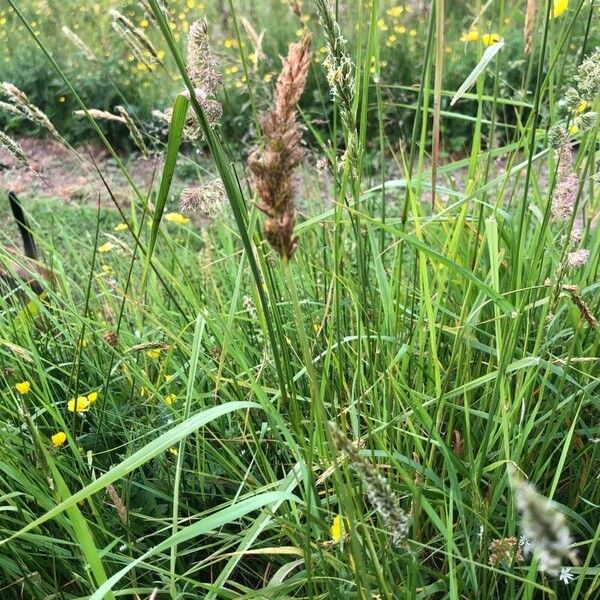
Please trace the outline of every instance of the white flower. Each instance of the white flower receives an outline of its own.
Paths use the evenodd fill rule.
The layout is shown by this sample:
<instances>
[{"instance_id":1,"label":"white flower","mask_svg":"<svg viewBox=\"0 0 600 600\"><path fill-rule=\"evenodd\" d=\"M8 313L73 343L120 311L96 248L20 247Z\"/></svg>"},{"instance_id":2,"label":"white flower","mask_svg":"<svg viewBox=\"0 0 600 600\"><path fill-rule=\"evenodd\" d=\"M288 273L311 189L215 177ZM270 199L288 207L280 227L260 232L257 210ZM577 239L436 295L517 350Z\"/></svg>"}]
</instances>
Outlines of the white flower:
<instances>
[{"instance_id":1,"label":"white flower","mask_svg":"<svg viewBox=\"0 0 600 600\"><path fill-rule=\"evenodd\" d=\"M566 585L568 585L575 577L571 572L571 567L562 567L558 578L559 580L560 581Z\"/></svg>"}]
</instances>

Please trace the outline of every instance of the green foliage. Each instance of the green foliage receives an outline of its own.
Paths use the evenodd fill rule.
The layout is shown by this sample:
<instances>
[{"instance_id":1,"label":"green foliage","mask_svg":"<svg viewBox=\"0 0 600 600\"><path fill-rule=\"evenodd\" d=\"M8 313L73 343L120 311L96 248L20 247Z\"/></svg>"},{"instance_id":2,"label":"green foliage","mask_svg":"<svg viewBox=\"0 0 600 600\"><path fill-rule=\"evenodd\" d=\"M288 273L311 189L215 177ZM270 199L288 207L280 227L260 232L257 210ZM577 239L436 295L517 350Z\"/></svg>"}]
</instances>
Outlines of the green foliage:
<instances>
[{"instance_id":1,"label":"green foliage","mask_svg":"<svg viewBox=\"0 0 600 600\"><path fill-rule=\"evenodd\" d=\"M471 24L468 2L448 5L446 41L443 46L426 14L366 6L340 14L341 32L349 37L356 71L349 120L356 130L343 130L320 62L315 61L302 107L306 136L325 169L317 173L312 154L298 172L298 252L285 265L262 237L256 195L243 174L248 145L258 144L255 120L269 103L278 60L300 26L286 3L274 1L267 6L280 26L265 38L265 58L249 86L236 86L251 48L247 38L241 56L235 47L234 11L224 2L212 2L206 11L223 49L225 75L223 127L212 130L195 95L190 100L209 158L180 149L187 99L178 96L172 128L155 137L166 163L148 196L140 191L109 140L103 139L129 186L99 207L67 206L52 198L28 199L30 225L53 279L41 300L24 285L0 298L0 589L2 598L245 598L595 598L598 594L598 437L598 338L600 246L597 185L598 97L588 106L566 106L562 100L582 59L593 48L586 3L573 1L564 16L548 21L539 12L533 53L524 56L520 36L524 3L497 2L480 17L480 32L500 32L507 44L454 108L448 103L483 55L483 43L458 41ZM95 131L91 120L72 121L69 110L80 107L75 91L88 107L112 109L114 88L148 135L156 133L144 116L158 104L162 111L190 84L183 66L183 31L170 28L157 0L147 0L147 27L169 70L139 73L140 90L112 85L120 66L107 60L90 75L77 68L78 51L58 43L48 60L45 31L61 31L60 16L86 38L112 35L103 4L28 5L27 24L37 31L37 10L45 15L37 61L9 56L14 81L72 138ZM506 471L526 478L560 510L575 542L570 584L542 572L519 538L520 520ZM181 175L217 173L226 189L220 218L173 215ZM573 176L580 184L568 221L553 219L553 188ZM433 203L430 145L434 112L439 111L447 153L438 166ZM6 207L0 204L0 267L11 261L4 248L19 239ZM434 104L435 55L448 56L440 104ZM387 40L403 18L414 20L420 34ZM247 19L265 23L266 3L249 3ZM120 148L127 131L97 122ZM576 268L568 261L573 250L590 250L586 263ZM64 117L48 107L53 94L65 94ZM200 3L190 0L179 23L201 13ZM550 124L559 132L557 154L544 135ZM146 17L137 3L121 10L138 21ZM321 40L311 3L301 8ZM587 129L572 129L579 114L586 115ZM343 156L343 141L354 139L353 152ZM21 37L13 0L12 30ZM116 41L109 54L127 53ZM36 84L42 73L52 91ZM324 59L317 39L314 56Z\"/></svg>"}]
</instances>

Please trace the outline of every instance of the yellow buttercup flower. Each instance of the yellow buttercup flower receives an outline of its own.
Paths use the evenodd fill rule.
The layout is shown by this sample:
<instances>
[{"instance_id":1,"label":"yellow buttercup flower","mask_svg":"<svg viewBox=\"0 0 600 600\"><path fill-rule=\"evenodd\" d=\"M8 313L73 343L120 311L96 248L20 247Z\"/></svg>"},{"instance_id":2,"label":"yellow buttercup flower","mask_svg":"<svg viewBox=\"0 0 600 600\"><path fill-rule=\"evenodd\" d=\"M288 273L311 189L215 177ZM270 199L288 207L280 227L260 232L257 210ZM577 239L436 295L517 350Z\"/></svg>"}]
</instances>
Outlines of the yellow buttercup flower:
<instances>
[{"instance_id":1,"label":"yellow buttercup flower","mask_svg":"<svg viewBox=\"0 0 600 600\"><path fill-rule=\"evenodd\" d=\"M479 32L475 30L472 30L468 32L463 32L462 37L461 35L460 41L465 42L474 42L478 40L479 40Z\"/></svg>"},{"instance_id":2,"label":"yellow buttercup flower","mask_svg":"<svg viewBox=\"0 0 600 600\"><path fill-rule=\"evenodd\" d=\"M31 389L31 385L29 381L22 381L24 382L17 383L15 386L16 390L22 395L23 395L27 394L30 390Z\"/></svg>"},{"instance_id":3,"label":"yellow buttercup flower","mask_svg":"<svg viewBox=\"0 0 600 600\"><path fill-rule=\"evenodd\" d=\"M172 405L176 400L176 396L173 392L172 394L170 394L165 397L165 403L168 405Z\"/></svg>"},{"instance_id":4,"label":"yellow buttercup flower","mask_svg":"<svg viewBox=\"0 0 600 600\"><path fill-rule=\"evenodd\" d=\"M146 355L150 358L154 360L158 358L160 355L161 349L159 348L154 348L156 349L151 349L146 352Z\"/></svg>"},{"instance_id":5,"label":"yellow buttercup flower","mask_svg":"<svg viewBox=\"0 0 600 600\"><path fill-rule=\"evenodd\" d=\"M400 16L404 11L404 8L401 6L395 6L385 11L387 12L385 13L391 17L396 18Z\"/></svg>"},{"instance_id":6,"label":"yellow buttercup flower","mask_svg":"<svg viewBox=\"0 0 600 600\"><path fill-rule=\"evenodd\" d=\"M566 12L569 4L569 0L554 0L552 8L550 14L550 18L554 19L559 17Z\"/></svg>"},{"instance_id":7,"label":"yellow buttercup flower","mask_svg":"<svg viewBox=\"0 0 600 600\"><path fill-rule=\"evenodd\" d=\"M70 399L67 404L67 409L71 412L75 412L80 413L85 412L89 409L90 403L89 399L84 396L80 396L76 399Z\"/></svg>"},{"instance_id":8,"label":"yellow buttercup flower","mask_svg":"<svg viewBox=\"0 0 600 600\"><path fill-rule=\"evenodd\" d=\"M178 224L183 225L189 222L190 220L189 218L185 217L179 213L173 212L171 213L167 213L164 217L166 221L172 222Z\"/></svg>"},{"instance_id":9,"label":"yellow buttercup flower","mask_svg":"<svg viewBox=\"0 0 600 600\"><path fill-rule=\"evenodd\" d=\"M581 101L578 105L575 110L576 114L580 114L584 112L587 108L588 106L588 102L585 100L581 100Z\"/></svg>"},{"instance_id":10,"label":"yellow buttercup flower","mask_svg":"<svg viewBox=\"0 0 600 600\"><path fill-rule=\"evenodd\" d=\"M53 447L58 448L62 446L65 442L67 438L65 433L62 431L60 431L55 434L51 436L51 440Z\"/></svg>"},{"instance_id":11,"label":"yellow buttercup flower","mask_svg":"<svg viewBox=\"0 0 600 600\"><path fill-rule=\"evenodd\" d=\"M481 36L481 39L486 46L490 46L500 41L500 35L497 33L488 33L490 34L485 34Z\"/></svg>"},{"instance_id":12,"label":"yellow buttercup flower","mask_svg":"<svg viewBox=\"0 0 600 600\"><path fill-rule=\"evenodd\" d=\"M128 225L124 223L120 223L114 227L114 231L121 232L119 231L124 231L128 229Z\"/></svg>"},{"instance_id":13,"label":"yellow buttercup flower","mask_svg":"<svg viewBox=\"0 0 600 600\"><path fill-rule=\"evenodd\" d=\"M344 536L345 532L345 525L341 516L342 515L336 515L333 519L330 532L331 532L331 537L334 542L340 542Z\"/></svg>"},{"instance_id":14,"label":"yellow buttercup flower","mask_svg":"<svg viewBox=\"0 0 600 600\"><path fill-rule=\"evenodd\" d=\"M175 447L170 447L168 450L172 455L177 456L178 454L178 449Z\"/></svg>"},{"instance_id":15,"label":"yellow buttercup flower","mask_svg":"<svg viewBox=\"0 0 600 600\"><path fill-rule=\"evenodd\" d=\"M110 251L116 247L115 244L111 243L112 242L108 242L98 247L98 252L102 253L106 253Z\"/></svg>"},{"instance_id":16,"label":"yellow buttercup flower","mask_svg":"<svg viewBox=\"0 0 600 600\"><path fill-rule=\"evenodd\" d=\"M165 374L164 377L165 381L168 382L169 382L173 379L174 375L172 374Z\"/></svg>"},{"instance_id":17,"label":"yellow buttercup flower","mask_svg":"<svg viewBox=\"0 0 600 600\"><path fill-rule=\"evenodd\" d=\"M87 398L90 403L91 404L95 402L97 400L98 396L98 392L94 391L87 395Z\"/></svg>"}]
</instances>

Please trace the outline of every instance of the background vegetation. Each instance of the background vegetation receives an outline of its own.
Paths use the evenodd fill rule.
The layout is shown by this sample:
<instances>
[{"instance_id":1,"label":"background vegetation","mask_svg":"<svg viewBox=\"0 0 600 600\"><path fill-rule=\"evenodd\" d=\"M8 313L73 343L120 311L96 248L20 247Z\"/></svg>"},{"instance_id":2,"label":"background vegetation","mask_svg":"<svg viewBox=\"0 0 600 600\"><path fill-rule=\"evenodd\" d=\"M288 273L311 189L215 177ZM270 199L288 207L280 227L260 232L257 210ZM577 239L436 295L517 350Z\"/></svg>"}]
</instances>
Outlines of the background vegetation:
<instances>
[{"instance_id":1,"label":"background vegetation","mask_svg":"<svg viewBox=\"0 0 600 600\"><path fill-rule=\"evenodd\" d=\"M127 188L127 198L83 208L24 196L43 259L56 275L41 301L28 288L4 293L0 323L0 598L80 598L597 598L599 591L599 337L598 134L598 97L572 107L566 90L577 84L577 67L598 45L598 6L584 0L536 4L531 52L525 53L524 16L528 2L446 2L366 2L338 3L339 21L355 70L351 102L357 130L340 119L341 102L332 100L324 66L326 39L313 2L280 2L209 2L130 3L6 0L0 13L3 79L25 91L69 144L101 139L126 177L132 175L118 158L136 147L124 123L72 117L83 106L108 111L124 106L165 166L151 186ZM260 232L264 220L244 164L251 146L262 143L255 118L269 108L287 45L303 36L304 28L314 32L314 57L300 112L308 153L297 174L298 249L290 263L281 260ZM179 146L181 133L151 114L169 108L186 86L175 56L184 49L189 24L205 15L224 81L218 95L224 109L220 127L204 128L204 139ZM571 531L575 560L558 573L539 572L538 554L529 554L508 473L510 465L554 503ZM226 186L218 215L204 219L179 214L168 177L176 159L188 178L218 175ZM377 505L360 461L335 447L330 422L360 446L360 457L389 483L389 498L411 518L404 546L391 544L392 516ZM108 8L117 8L151 39L162 66L142 62L113 27ZM484 54L488 34L497 34L505 44L464 97L451 107L450 100ZM572 151L575 200L566 221L552 215L565 165L564 150ZM45 135L48 131L12 112L1 120L8 135ZM105 186L81 151L81 171L99 191ZM62 31L65 25L91 50L90 56ZM2 228L3 243L15 242L13 224ZM587 249L588 260L575 266L569 255ZM434 128L440 118L441 151L436 154Z\"/></svg>"}]
</instances>

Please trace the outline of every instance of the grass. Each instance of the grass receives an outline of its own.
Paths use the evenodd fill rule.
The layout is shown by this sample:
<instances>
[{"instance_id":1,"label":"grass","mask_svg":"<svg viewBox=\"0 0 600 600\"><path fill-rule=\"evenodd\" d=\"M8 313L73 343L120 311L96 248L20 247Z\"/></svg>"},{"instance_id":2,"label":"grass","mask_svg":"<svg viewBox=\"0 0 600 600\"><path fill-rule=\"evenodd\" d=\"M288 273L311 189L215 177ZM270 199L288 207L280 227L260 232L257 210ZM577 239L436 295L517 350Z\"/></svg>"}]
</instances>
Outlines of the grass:
<instances>
[{"instance_id":1,"label":"grass","mask_svg":"<svg viewBox=\"0 0 600 600\"><path fill-rule=\"evenodd\" d=\"M180 117L189 103L179 94L165 152L164 171L151 190L133 189L127 206L71 208L48 199L31 204L31 221L44 257L57 276L41 301L25 288L29 305L4 298L0 323L0 508L0 596L8 598L435 598L596 598L599 587L598 385L599 336L589 317L600 318L597 165L598 120L565 107L563 100L582 60L594 50L595 8L573 0L563 15L549 20L549 4L539 3L533 53L522 56L527 73L517 87L508 86L500 52L455 107L446 106L463 81L451 88L442 70L445 53L440 33L457 27L455 10L436 0L423 30L422 86L411 93L412 135L398 140L385 120L402 97L399 83L380 77L383 36L379 3L359 2L358 47L348 46L356 75L326 108L331 117L324 128L313 123L315 109L301 111L312 150L299 170L298 250L288 263L264 240L256 196L243 171L246 151L209 124L194 94L190 103L204 132L207 156L198 167L221 176L226 196L221 216L209 223L165 221L164 214L173 210L171 183L175 162L182 162ZM498 560L489 546L522 534L522 524L507 473L512 466L557 506L572 533L576 564L562 561L573 581L540 571L538 555ZM564 167L550 145L549 127L582 125L569 134L579 188L571 219L561 223L552 217L552 200ZM406 547L392 546L390 516L368 498L377 475L384 476L394 494L386 499L411 518ZM162 44L188 89L193 89L180 49L155 0L148 0ZM77 101L78 87L38 36L38 52ZM469 126L468 152L453 159L446 143L455 123ZM580 268L567 267L570 234L576 227L590 258ZM499 2L481 17L498 24L522 14L525 6ZM335 448L333 426L360 445L361 462ZM67 410L67 401L96 392L99 396L81 414ZM249 114L261 114L264 102L249 91ZM66 443L54 448L50 436L65 431ZM329 160L324 174L314 164L322 156ZM16 383L30 381L28 393L17 392ZM583 114L599 108L597 96ZM4 244L15 232L3 227ZM310 27L320 29L314 11ZM442 137L436 149L433 127Z\"/></svg>"}]
</instances>

